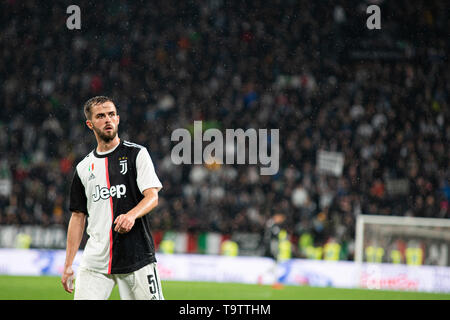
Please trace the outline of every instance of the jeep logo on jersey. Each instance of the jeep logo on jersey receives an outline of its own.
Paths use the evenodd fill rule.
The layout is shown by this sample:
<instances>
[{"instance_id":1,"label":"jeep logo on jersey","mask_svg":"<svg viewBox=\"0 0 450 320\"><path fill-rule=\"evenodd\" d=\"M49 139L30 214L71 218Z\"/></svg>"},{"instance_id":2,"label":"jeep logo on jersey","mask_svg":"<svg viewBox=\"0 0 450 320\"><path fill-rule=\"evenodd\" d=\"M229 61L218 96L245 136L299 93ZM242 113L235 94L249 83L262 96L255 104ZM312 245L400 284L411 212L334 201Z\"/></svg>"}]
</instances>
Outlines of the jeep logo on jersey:
<instances>
[{"instance_id":1,"label":"jeep logo on jersey","mask_svg":"<svg viewBox=\"0 0 450 320\"><path fill-rule=\"evenodd\" d=\"M119 199L126 194L126 186L123 184L120 185L112 186L108 189L107 187L102 187L101 189L99 185L95 185L95 192L93 195L93 199L95 203L97 201L101 199L107 200L110 197L116 197Z\"/></svg>"}]
</instances>

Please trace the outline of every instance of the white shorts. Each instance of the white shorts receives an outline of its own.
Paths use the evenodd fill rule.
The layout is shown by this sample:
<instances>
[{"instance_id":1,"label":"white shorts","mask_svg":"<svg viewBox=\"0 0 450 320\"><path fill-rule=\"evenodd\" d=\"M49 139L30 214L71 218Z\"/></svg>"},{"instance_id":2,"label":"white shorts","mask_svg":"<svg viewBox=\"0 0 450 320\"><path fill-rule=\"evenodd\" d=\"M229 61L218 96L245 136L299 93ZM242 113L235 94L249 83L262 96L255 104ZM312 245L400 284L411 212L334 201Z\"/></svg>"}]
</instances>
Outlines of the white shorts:
<instances>
[{"instance_id":1,"label":"white shorts","mask_svg":"<svg viewBox=\"0 0 450 320\"><path fill-rule=\"evenodd\" d=\"M164 300L161 288L160 278L157 271L156 263L152 263L134 272L125 274L106 274L91 270L83 267L79 267L75 278L74 291L74 300L107 300L116 284L118 285L119 292L121 300Z\"/></svg>"}]
</instances>

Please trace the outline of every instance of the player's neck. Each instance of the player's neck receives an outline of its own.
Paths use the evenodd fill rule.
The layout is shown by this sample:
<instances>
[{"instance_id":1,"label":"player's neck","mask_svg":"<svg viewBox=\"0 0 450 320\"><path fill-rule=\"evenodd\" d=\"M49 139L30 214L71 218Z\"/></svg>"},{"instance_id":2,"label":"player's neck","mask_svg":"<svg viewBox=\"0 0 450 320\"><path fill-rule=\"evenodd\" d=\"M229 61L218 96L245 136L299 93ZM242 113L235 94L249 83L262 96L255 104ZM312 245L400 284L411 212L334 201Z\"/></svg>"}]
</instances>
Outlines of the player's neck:
<instances>
[{"instance_id":1,"label":"player's neck","mask_svg":"<svg viewBox=\"0 0 450 320\"><path fill-rule=\"evenodd\" d=\"M116 137L112 140L108 142L103 141L105 140L99 139L98 138L97 152L99 152L103 153L113 149L120 143L120 139L116 134Z\"/></svg>"}]
</instances>

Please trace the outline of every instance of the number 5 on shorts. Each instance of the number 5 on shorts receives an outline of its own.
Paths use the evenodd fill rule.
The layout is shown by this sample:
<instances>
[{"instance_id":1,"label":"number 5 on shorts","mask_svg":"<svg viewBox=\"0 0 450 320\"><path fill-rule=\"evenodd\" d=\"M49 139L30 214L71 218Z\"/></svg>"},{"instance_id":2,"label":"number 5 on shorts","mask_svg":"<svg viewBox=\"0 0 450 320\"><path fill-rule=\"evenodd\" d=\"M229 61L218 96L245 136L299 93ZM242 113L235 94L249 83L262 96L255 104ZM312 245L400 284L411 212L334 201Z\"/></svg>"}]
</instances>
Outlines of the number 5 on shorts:
<instances>
[{"instance_id":1,"label":"number 5 on shorts","mask_svg":"<svg viewBox=\"0 0 450 320\"><path fill-rule=\"evenodd\" d=\"M148 275L147 277L149 285L150 292L151 294L155 294L157 291L156 282L154 278L154 277L153 273L152 275Z\"/></svg>"}]
</instances>

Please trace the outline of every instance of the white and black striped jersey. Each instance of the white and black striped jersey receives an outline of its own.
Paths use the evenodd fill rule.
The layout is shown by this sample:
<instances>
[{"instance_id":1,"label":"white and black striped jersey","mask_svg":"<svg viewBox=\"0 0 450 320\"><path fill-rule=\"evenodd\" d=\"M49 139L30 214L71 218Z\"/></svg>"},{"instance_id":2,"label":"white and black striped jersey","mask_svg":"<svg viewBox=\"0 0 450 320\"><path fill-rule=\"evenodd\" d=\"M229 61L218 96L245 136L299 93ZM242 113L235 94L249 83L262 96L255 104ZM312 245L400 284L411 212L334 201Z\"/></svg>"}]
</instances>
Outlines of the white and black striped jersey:
<instances>
[{"instance_id":1,"label":"white and black striped jersey","mask_svg":"<svg viewBox=\"0 0 450 320\"><path fill-rule=\"evenodd\" d=\"M99 272L112 274L133 272L150 263L156 262L154 244L150 228L149 214L135 220L134 226L127 234L121 234L115 231L113 222L118 215L126 213L138 204L144 197L142 193L146 188L156 188L161 189L162 185L156 174L149 152L145 147L122 140L114 149L101 154L94 150L85 157L76 167L70 191L70 211L84 212L87 216L87 233L89 237L84 250L81 265Z\"/></svg>"}]
</instances>

